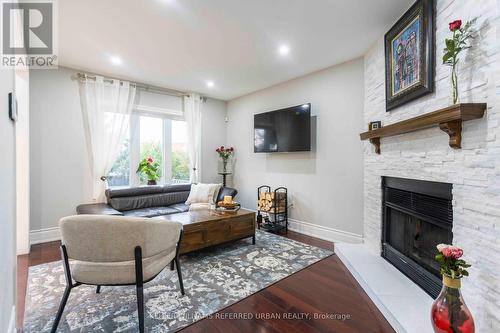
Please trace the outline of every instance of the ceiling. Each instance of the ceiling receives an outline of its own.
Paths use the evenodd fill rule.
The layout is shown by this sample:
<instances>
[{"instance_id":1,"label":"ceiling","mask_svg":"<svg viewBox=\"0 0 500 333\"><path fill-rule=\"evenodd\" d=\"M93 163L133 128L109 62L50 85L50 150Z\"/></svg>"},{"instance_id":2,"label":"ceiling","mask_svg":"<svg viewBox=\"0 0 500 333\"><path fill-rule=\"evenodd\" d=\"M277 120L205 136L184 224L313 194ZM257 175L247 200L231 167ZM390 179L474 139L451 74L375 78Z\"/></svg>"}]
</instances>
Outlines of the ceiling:
<instances>
[{"instance_id":1,"label":"ceiling","mask_svg":"<svg viewBox=\"0 0 500 333\"><path fill-rule=\"evenodd\" d=\"M412 0L106 0L59 0L59 65L163 87L186 91L195 91L211 97L227 100L289 80L363 55L375 41L383 35L411 4ZM280 55L279 48L284 45L288 46L289 52L286 56ZM207 81L213 81L213 87L207 87Z\"/></svg>"}]
</instances>

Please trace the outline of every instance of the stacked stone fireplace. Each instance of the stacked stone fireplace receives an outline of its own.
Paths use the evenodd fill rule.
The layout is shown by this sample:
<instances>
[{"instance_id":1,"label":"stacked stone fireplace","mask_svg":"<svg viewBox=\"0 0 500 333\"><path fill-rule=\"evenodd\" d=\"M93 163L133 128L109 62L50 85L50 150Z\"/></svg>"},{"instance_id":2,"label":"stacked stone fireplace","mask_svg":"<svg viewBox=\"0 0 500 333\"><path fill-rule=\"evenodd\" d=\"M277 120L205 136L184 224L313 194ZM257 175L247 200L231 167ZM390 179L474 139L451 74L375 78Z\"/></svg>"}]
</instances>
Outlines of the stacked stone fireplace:
<instances>
[{"instance_id":1,"label":"stacked stone fireplace","mask_svg":"<svg viewBox=\"0 0 500 333\"><path fill-rule=\"evenodd\" d=\"M436 4L436 83L435 92L411 102L389 112L385 110L384 42L382 37L365 55L365 104L364 115L365 123L379 120L386 125L421 115L450 105L450 87L449 68L440 64L444 39L449 37L448 22L459 18L467 20L478 15L477 26L481 29L473 47L461 61L459 72L460 101L464 102L487 103L487 109L484 118L463 123L462 140L462 149L452 149L448 144L448 136L437 127L382 139L380 156L376 154L370 142L364 141L364 241L375 253L382 254L383 232L382 206L384 201L382 189L383 177L394 177L451 184L453 223L451 228L453 244L464 247L466 261L471 262L470 277L462 280L462 292L476 322L476 332L497 332L500 325L500 209L500 69L500 52L498 35L500 30L499 2L495 0L467 1L438 0Z\"/></svg>"}]
</instances>

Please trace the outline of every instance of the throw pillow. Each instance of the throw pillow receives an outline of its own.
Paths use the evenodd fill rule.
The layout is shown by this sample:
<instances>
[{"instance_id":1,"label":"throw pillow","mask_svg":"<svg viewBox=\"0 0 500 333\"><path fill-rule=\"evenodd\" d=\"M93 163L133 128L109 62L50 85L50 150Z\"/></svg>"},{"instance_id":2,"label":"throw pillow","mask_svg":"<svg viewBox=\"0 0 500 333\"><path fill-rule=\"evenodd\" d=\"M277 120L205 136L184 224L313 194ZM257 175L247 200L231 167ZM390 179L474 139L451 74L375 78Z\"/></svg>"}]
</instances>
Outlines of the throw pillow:
<instances>
[{"instance_id":1,"label":"throw pillow","mask_svg":"<svg viewBox=\"0 0 500 333\"><path fill-rule=\"evenodd\" d=\"M219 190L220 190L221 184L206 184L200 183L198 184L192 184L191 187L190 193L185 203L189 205L195 203L203 203L214 204Z\"/></svg>"}]
</instances>

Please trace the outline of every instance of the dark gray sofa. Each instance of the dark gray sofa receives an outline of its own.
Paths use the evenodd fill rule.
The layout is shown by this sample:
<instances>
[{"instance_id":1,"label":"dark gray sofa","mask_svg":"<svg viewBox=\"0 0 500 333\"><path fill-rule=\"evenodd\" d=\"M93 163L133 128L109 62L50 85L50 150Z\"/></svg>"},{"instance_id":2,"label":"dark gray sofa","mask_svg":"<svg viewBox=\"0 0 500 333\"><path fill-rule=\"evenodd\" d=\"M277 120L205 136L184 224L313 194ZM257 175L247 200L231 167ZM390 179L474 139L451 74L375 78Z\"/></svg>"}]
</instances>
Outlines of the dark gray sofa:
<instances>
[{"instance_id":1,"label":"dark gray sofa","mask_svg":"<svg viewBox=\"0 0 500 333\"><path fill-rule=\"evenodd\" d=\"M185 204L190 192L191 184L184 185L164 185L131 187L111 189L106 190L107 205L103 203L97 204L84 204L80 205L76 208L77 214L90 214L113 215L144 217L151 217L185 212L189 210L189 206ZM236 196L238 190L227 187L222 187L218 194L217 201L221 201L225 195Z\"/></svg>"}]
</instances>

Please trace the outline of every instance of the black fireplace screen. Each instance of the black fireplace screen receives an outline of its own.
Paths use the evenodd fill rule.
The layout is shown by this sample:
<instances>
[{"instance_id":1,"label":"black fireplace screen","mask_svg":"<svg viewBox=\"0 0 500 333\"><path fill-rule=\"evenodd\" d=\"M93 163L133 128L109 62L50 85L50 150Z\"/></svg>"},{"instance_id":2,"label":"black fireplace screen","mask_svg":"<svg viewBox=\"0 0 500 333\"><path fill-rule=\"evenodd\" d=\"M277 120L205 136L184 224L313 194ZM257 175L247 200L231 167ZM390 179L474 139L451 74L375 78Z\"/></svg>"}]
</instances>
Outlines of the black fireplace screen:
<instances>
[{"instance_id":1,"label":"black fireplace screen","mask_svg":"<svg viewBox=\"0 0 500 333\"><path fill-rule=\"evenodd\" d=\"M434 259L436 252L436 245L440 243L452 243L452 225L453 221L452 202L452 185L448 184L390 177L383 177L383 219L382 256L410 278L432 296L437 298L441 285L439 270L439 266Z\"/></svg>"}]
</instances>

